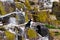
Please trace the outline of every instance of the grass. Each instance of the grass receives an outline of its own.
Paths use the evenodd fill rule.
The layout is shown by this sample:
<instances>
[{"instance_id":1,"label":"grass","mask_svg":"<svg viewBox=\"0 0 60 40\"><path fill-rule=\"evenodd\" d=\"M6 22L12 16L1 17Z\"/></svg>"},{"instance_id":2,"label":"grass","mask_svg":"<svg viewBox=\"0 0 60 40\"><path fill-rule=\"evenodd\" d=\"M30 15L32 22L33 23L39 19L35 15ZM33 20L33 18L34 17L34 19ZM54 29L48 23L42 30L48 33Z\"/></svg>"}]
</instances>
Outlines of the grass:
<instances>
[{"instance_id":1,"label":"grass","mask_svg":"<svg viewBox=\"0 0 60 40\"><path fill-rule=\"evenodd\" d=\"M50 29L56 29L56 27L52 25L46 24L45 25L46 27Z\"/></svg>"},{"instance_id":2,"label":"grass","mask_svg":"<svg viewBox=\"0 0 60 40\"><path fill-rule=\"evenodd\" d=\"M47 24L45 24L46 27L50 29L60 29L60 27L56 28L55 26Z\"/></svg>"}]
</instances>

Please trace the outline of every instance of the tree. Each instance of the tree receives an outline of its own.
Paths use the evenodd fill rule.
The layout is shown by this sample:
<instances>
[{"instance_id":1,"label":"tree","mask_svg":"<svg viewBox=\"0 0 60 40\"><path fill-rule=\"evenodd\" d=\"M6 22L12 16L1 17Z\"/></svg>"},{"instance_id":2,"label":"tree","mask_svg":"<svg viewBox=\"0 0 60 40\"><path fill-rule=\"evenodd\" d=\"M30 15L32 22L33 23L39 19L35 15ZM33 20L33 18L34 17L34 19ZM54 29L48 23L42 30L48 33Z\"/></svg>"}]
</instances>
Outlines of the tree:
<instances>
[{"instance_id":1,"label":"tree","mask_svg":"<svg viewBox=\"0 0 60 40\"><path fill-rule=\"evenodd\" d=\"M29 11L30 9L31 11L31 6L29 2L29 0L25 0L25 5Z\"/></svg>"},{"instance_id":2,"label":"tree","mask_svg":"<svg viewBox=\"0 0 60 40\"><path fill-rule=\"evenodd\" d=\"M15 2L19 2L19 0L14 0Z\"/></svg>"},{"instance_id":3,"label":"tree","mask_svg":"<svg viewBox=\"0 0 60 40\"><path fill-rule=\"evenodd\" d=\"M0 12L3 16L4 15L6 14L5 7L4 7L2 2L0 2Z\"/></svg>"},{"instance_id":4,"label":"tree","mask_svg":"<svg viewBox=\"0 0 60 40\"><path fill-rule=\"evenodd\" d=\"M15 3L17 9L18 8L19 9L24 8L24 4L22 3Z\"/></svg>"}]
</instances>

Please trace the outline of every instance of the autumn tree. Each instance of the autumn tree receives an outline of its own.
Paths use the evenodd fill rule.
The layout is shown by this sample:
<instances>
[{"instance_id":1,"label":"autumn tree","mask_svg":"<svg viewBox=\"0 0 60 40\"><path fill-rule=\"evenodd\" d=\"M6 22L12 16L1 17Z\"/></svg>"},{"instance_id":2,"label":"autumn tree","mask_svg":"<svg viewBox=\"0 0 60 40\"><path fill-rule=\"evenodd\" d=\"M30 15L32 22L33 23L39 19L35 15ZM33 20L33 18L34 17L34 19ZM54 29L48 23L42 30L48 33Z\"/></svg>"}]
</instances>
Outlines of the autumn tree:
<instances>
[{"instance_id":1,"label":"autumn tree","mask_svg":"<svg viewBox=\"0 0 60 40\"><path fill-rule=\"evenodd\" d=\"M25 0L25 5L29 11L30 9L31 11L31 6L29 2L29 0Z\"/></svg>"}]
</instances>

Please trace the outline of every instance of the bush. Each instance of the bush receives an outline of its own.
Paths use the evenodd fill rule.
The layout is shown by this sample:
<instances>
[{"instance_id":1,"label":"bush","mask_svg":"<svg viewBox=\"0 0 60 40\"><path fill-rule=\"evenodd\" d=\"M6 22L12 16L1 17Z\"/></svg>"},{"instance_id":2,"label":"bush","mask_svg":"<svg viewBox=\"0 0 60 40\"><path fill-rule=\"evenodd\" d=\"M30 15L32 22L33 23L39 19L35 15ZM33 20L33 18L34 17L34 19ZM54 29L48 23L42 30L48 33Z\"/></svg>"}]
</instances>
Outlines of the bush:
<instances>
[{"instance_id":1,"label":"bush","mask_svg":"<svg viewBox=\"0 0 60 40\"><path fill-rule=\"evenodd\" d=\"M30 5L35 5L35 3L31 1L29 1L30 3Z\"/></svg>"},{"instance_id":2,"label":"bush","mask_svg":"<svg viewBox=\"0 0 60 40\"><path fill-rule=\"evenodd\" d=\"M60 33L59 32L55 32L56 37L58 35L60 35Z\"/></svg>"}]
</instances>

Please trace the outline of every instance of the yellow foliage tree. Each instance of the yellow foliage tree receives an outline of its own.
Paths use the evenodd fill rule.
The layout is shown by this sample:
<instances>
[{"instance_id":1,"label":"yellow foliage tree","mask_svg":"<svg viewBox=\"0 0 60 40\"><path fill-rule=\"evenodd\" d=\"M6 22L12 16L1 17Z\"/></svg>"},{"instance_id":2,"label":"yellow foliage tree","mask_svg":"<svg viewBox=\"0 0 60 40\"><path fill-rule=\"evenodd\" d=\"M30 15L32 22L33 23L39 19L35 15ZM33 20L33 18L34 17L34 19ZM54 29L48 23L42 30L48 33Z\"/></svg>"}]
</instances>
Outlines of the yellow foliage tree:
<instances>
[{"instance_id":1,"label":"yellow foliage tree","mask_svg":"<svg viewBox=\"0 0 60 40\"><path fill-rule=\"evenodd\" d=\"M30 29L30 27L27 32L27 34L29 38L29 39L36 38L37 38L37 34L38 35L36 31L34 29Z\"/></svg>"},{"instance_id":2,"label":"yellow foliage tree","mask_svg":"<svg viewBox=\"0 0 60 40\"><path fill-rule=\"evenodd\" d=\"M34 7L34 11L37 12L38 12L38 8L36 7Z\"/></svg>"},{"instance_id":3,"label":"yellow foliage tree","mask_svg":"<svg viewBox=\"0 0 60 40\"><path fill-rule=\"evenodd\" d=\"M46 22L47 20L47 12L45 11L42 11L38 12L34 14L33 15L33 19L37 22Z\"/></svg>"},{"instance_id":4,"label":"yellow foliage tree","mask_svg":"<svg viewBox=\"0 0 60 40\"><path fill-rule=\"evenodd\" d=\"M11 4L14 4L12 3L8 3L10 4L9 7L6 5L4 4L3 6L3 2L0 2L0 12L3 16L4 15L8 13L13 12L15 10L15 6ZM8 9L8 10L7 11L7 9Z\"/></svg>"},{"instance_id":5,"label":"yellow foliage tree","mask_svg":"<svg viewBox=\"0 0 60 40\"><path fill-rule=\"evenodd\" d=\"M16 7L19 9L23 8L24 6L24 4L22 3L15 3Z\"/></svg>"},{"instance_id":6,"label":"yellow foliage tree","mask_svg":"<svg viewBox=\"0 0 60 40\"><path fill-rule=\"evenodd\" d=\"M46 11L42 11L39 13L40 21L42 22L46 22L47 20L47 12Z\"/></svg>"},{"instance_id":7,"label":"yellow foliage tree","mask_svg":"<svg viewBox=\"0 0 60 40\"><path fill-rule=\"evenodd\" d=\"M13 5L10 5L9 10L9 12L13 12L14 11L16 7L15 8L15 3L9 3Z\"/></svg>"},{"instance_id":8,"label":"yellow foliage tree","mask_svg":"<svg viewBox=\"0 0 60 40\"><path fill-rule=\"evenodd\" d=\"M28 12L26 10L25 15L25 22L28 22L29 18L28 20Z\"/></svg>"},{"instance_id":9,"label":"yellow foliage tree","mask_svg":"<svg viewBox=\"0 0 60 40\"><path fill-rule=\"evenodd\" d=\"M29 0L25 0L25 5L29 11L30 9L31 11L31 6L29 2Z\"/></svg>"},{"instance_id":10,"label":"yellow foliage tree","mask_svg":"<svg viewBox=\"0 0 60 40\"><path fill-rule=\"evenodd\" d=\"M15 35L9 32L10 31L5 31L5 32L7 39L8 40L14 40L15 39Z\"/></svg>"},{"instance_id":11,"label":"yellow foliage tree","mask_svg":"<svg viewBox=\"0 0 60 40\"><path fill-rule=\"evenodd\" d=\"M0 12L3 16L4 15L6 14L5 7L4 7L2 2L0 2Z\"/></svg>"},{"instance_id":12,"label":"yellow foliage tree","mask_svg":"<svg viewBox=\"0 0 60 40\"><path fill-rule=\"evenodd\" d=\"M10 12L13 12L14 10L15 9L11 7L9 8Z\"/></svg>"}]
</instances>

